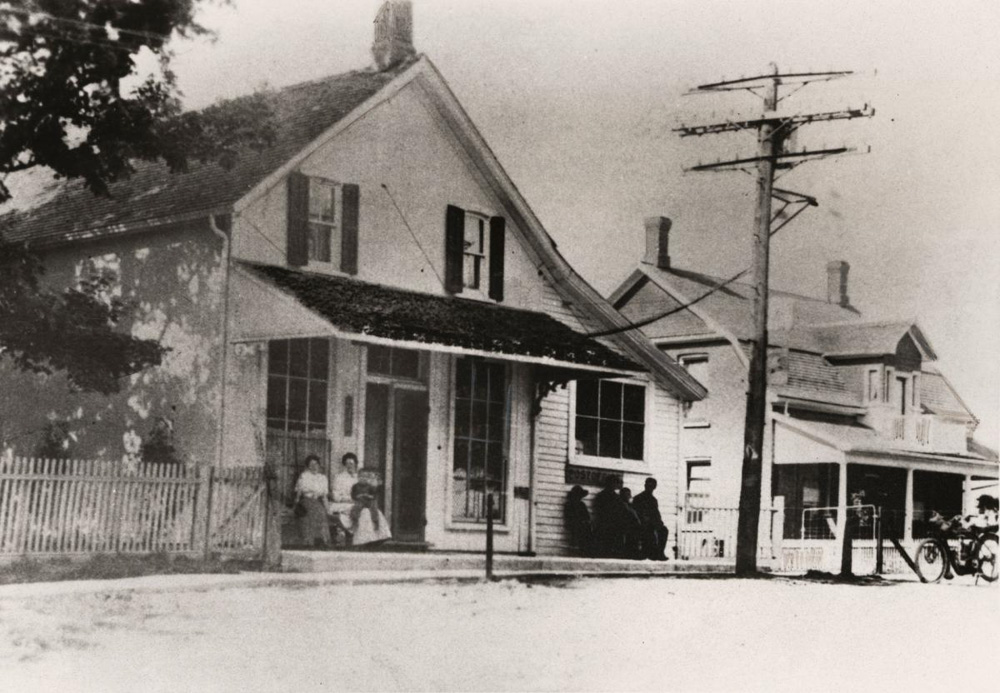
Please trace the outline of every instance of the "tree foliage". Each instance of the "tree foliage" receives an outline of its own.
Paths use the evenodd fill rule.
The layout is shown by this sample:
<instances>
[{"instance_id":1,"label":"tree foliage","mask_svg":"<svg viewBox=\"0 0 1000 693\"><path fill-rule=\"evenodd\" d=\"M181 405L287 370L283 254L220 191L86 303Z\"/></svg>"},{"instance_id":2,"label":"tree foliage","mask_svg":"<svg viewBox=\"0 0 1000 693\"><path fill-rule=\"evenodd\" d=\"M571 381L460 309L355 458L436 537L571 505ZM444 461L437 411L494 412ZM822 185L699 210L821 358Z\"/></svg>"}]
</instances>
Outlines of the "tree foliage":
<instances>
[{"instance_id":1,"label":"tree foliage","mask_svg":"<svg viewBox=\"0 0 1000 693\"><path fill-rule=\"evenodd\" d=\"M39 373L64 371L71 385L79 389L109 394L118 391L122 378L159 363L165 351L156 341L140 339L116 329L124 316L127 307L121 299L111 297L110 288L117 278L105 273L81 278L80 285L60 293L43 288L40 278L44 271L37 257L20 245L0 245L0 321L0 354L12 359L14 364L23 370Z\"/></svg>"},{"instance_id":2,"label":"tree foliage","mask_svg":"<svg viewBox=\"0 0 1000 693\"><path fill-rule=\"evenodd\" d=\"M171 66L171 37L193 37L209 33L195 19L198 0L0 0L0 175L41 165L64 178L82 178L96 194L107 194L109 184L132 173L136 160L163 161L174 171L183 171L192 159L232 166L240 148L264 148L274 140L275 126L266 100L262 95L182 114ZM157 73L140 80L138 64L159 62ZM0 179L0 202L10 196Z\"/></svg>"}]
</instances>

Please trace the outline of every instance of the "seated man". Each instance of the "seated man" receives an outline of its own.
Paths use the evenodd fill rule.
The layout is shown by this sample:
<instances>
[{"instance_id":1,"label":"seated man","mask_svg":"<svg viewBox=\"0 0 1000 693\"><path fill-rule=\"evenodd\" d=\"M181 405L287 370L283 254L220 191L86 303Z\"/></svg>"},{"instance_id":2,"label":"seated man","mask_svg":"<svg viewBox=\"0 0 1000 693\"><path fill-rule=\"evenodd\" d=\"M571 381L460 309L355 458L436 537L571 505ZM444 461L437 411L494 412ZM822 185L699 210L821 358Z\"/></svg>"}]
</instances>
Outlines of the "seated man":
<instances>
[{"instance_id":1,"label":"seated man","mask_svg":"<svg viewBox=\"0 0 1000 693\"><path fill-rule=\"evenodd\" d=\"M655 478L650 477L645 480L644 491L635 496L632 506L638 515L642 525L642 538L641 543L642 557L653 560L667 560L665 551L668 535L668 530L663 521L658 506L658 501L653 494L658 485Z\"/></svg>"}]
</instances>

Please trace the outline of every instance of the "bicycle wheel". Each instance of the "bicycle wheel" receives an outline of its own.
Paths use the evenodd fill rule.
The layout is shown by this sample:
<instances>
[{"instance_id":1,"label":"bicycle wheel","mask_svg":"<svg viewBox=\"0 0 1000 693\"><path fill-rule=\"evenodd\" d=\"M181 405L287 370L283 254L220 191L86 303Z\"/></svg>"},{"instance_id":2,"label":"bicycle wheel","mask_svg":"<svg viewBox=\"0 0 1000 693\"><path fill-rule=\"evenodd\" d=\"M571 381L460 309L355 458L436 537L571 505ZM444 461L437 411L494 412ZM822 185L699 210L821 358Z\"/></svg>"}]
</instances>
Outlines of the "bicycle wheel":
<instances>
[{"instance_id":1,"label":"bicycle wheel","mask_svg":"<svg viewBox=\"0 0 1000 693\"><path fill-rule=\"evenodd\" d=\"M918 574L921 580L928 583L937 583L944 575L947 567L948 555L946 546L939 540L935 538L929 538L923 540L917 547L914 558Z\"/></svg>"},{"instance_id":2,"label":"bicycle wheel","mask_svg":"<svg viewBox=\"0 0 1000 693\"><path fill-rule=\"evenodd\" d=\"M982 534L976 547L976 557L979 574L982 578L989 582L996 581L998 576L998 537L994 534Z\"/></svg>"}]
</instances>

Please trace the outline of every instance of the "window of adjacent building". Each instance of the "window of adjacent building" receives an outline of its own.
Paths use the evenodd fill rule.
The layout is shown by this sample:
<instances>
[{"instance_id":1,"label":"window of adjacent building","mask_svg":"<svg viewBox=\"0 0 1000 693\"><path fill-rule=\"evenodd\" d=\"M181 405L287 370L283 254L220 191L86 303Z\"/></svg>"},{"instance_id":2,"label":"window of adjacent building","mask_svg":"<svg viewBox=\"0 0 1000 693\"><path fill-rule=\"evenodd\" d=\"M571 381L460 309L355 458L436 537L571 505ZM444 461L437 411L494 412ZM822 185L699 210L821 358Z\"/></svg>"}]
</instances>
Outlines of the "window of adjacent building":
<instances>
[{"instance_id":1,"label":"window of adjacent building","mask_svg":"<svg viewBox=\"0 0 1000 693\"><path fill-rule=\"evenodd\" d=\"M321 178L309 177L308 230L308 258L310 262L334 263L339 261L339 247L339 224L338 211L339 185Z\"/></svg>"},{"instance_id":2,"label":"window of adjacent building","mask_svg":"<svg viewBox=\"0 0 1000 693\"><path fill-rule=\"evenodd\" d=\"M646 390L644 385L632 384L609 380L582 380L577 382L576 395L575 438L584 455L617 459L642 460L644 455Z\"/></svg>"},{"instance_id":3,"label":"window of adjacent building","mask_svg":"<svg viewBox=\"0 0 1000 693\"><path fill-rule=\"evenodd\" d=\"M492 494L494 501L494 519L503 522L506 516L505 505L507 486L507 434L509 397L505 364L474 358L461 358L456 361L455 380L453 471L452 484L452 520L478 522L487 520L487 496Z\"/></svg>"},{"instance_id":4,"label":"window of adjacent building","mask_svg":"<svg viewBox=\"0 0 1000 693\"><path fill-rule=\"evenodd\" d=\"M688 524L694 524L701 523L705 518L705 511L701 509L707 506L710 492L711 480L711 461L707 459L687 460L686 466L685 507L686 505L685 519Z\"/></svg>"},{"instance_id":5,"label":"window of adjacent building","mask_svg":"<svg viewBox=\"0 0 1000 693\"><path fill-rule=\"evenodd\" d=\"M867 371L867 397L868 401L879 401L880 383L880 371L877 369L871 369Z\"/></svg>"},{"instance_id":6,"label":"window of adjacent building","mask_svg":"<svg viewBox=\"0 0 1000 693\"><path fill-rule=\"evenodd\" d=\"M122 289L120 281L121 262L118 254L113 252L89 257L75 263L75 279L78 290L85 290L89 287L93 288L93 295L98 300L110 306L114 299L120 299L122 295Z\"/></svg>"},{"instance_id":7,"label":"window of adjacent building","mask_svg":"<svg viewBox=\"0 0 1000 693\"><path fill-rule=\"evenodd\" d=\"M678 361L697 381L706 387L709 387L709 359L707 354L687 354L679 356ZM684 410L685 421L684 425L688 427L709 426L707 399L697 401L693 401L686 404Z\"/></svg>"},{"instance_id":8,"label":"window of adjacent building","mask_svg":"<svg viewBox=\"0 0 1000 693\"><path fill-rule=\"evenodd\" d=\"M267 425L269 429L287 432L312 433L325 433L327 426L327 401L329 382L330 342L326 339L293 339L289 340L274 340L269 343L267 405Z\"/></svg>"},{"instance_id":9,"label":"window of adjacent building","mask_svg":"<svg viewBox=\"0 0 1000 693\"><path fill-rule=\"evenodd\" d=\"M421 356L419 351L379 345L368 345L367 370L369 374L380 375L397 379L406 379L423 380L424 372Z\"/></svg>"}]
</instances>

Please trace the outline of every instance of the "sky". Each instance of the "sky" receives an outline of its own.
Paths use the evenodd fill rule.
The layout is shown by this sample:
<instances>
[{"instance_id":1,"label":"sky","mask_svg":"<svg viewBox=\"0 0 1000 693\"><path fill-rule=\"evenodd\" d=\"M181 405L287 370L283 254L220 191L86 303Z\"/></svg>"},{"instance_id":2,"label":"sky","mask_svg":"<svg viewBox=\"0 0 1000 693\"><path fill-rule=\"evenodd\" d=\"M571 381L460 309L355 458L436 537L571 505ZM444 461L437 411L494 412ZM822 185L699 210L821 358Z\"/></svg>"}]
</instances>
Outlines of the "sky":
<instances>
[{"instance_id":1,"label":"sky","mask_svg":"<svg viewBox=\"0 0 1000 693\"><path fill-rule=\"evenodd\" d=\"M727 277L750 265L755 183L746 173L685 173L697 163L752 155L756 144L749 133L680 139L674 127L761 114L761 101L749 92L685 96L696 85L762 73L774 62L784 71L852 70L851 78L809 85L781 102L782 113L823 112L871 104L875 118L809 126L798 133L795 148L853 147L851 155L801 165L783 177L777 185L817 197L820 207L805 212L772 239L771 286L822 298L829 259L850 262L850 300L867 318L915 318L938 353L938 365L982 422L976 438L996 448L1000 445L1000 140L995 134L1000 110L1000 51L992 27L1000 26L1000 2L979 0L953 2L821 0L807 2L683 0L414 0L415 46L437 66L570 263L607 296L632 270L643 253L643 218L663 215L673 220L669 251L674 266ZM174 66L187 106L198 107L265 86L277 87L371 65L372 20L382 0L235 0L229 5L207 5L200 19L217 33L215 41L177 42Z\"/></svg>"}]
</instances>

